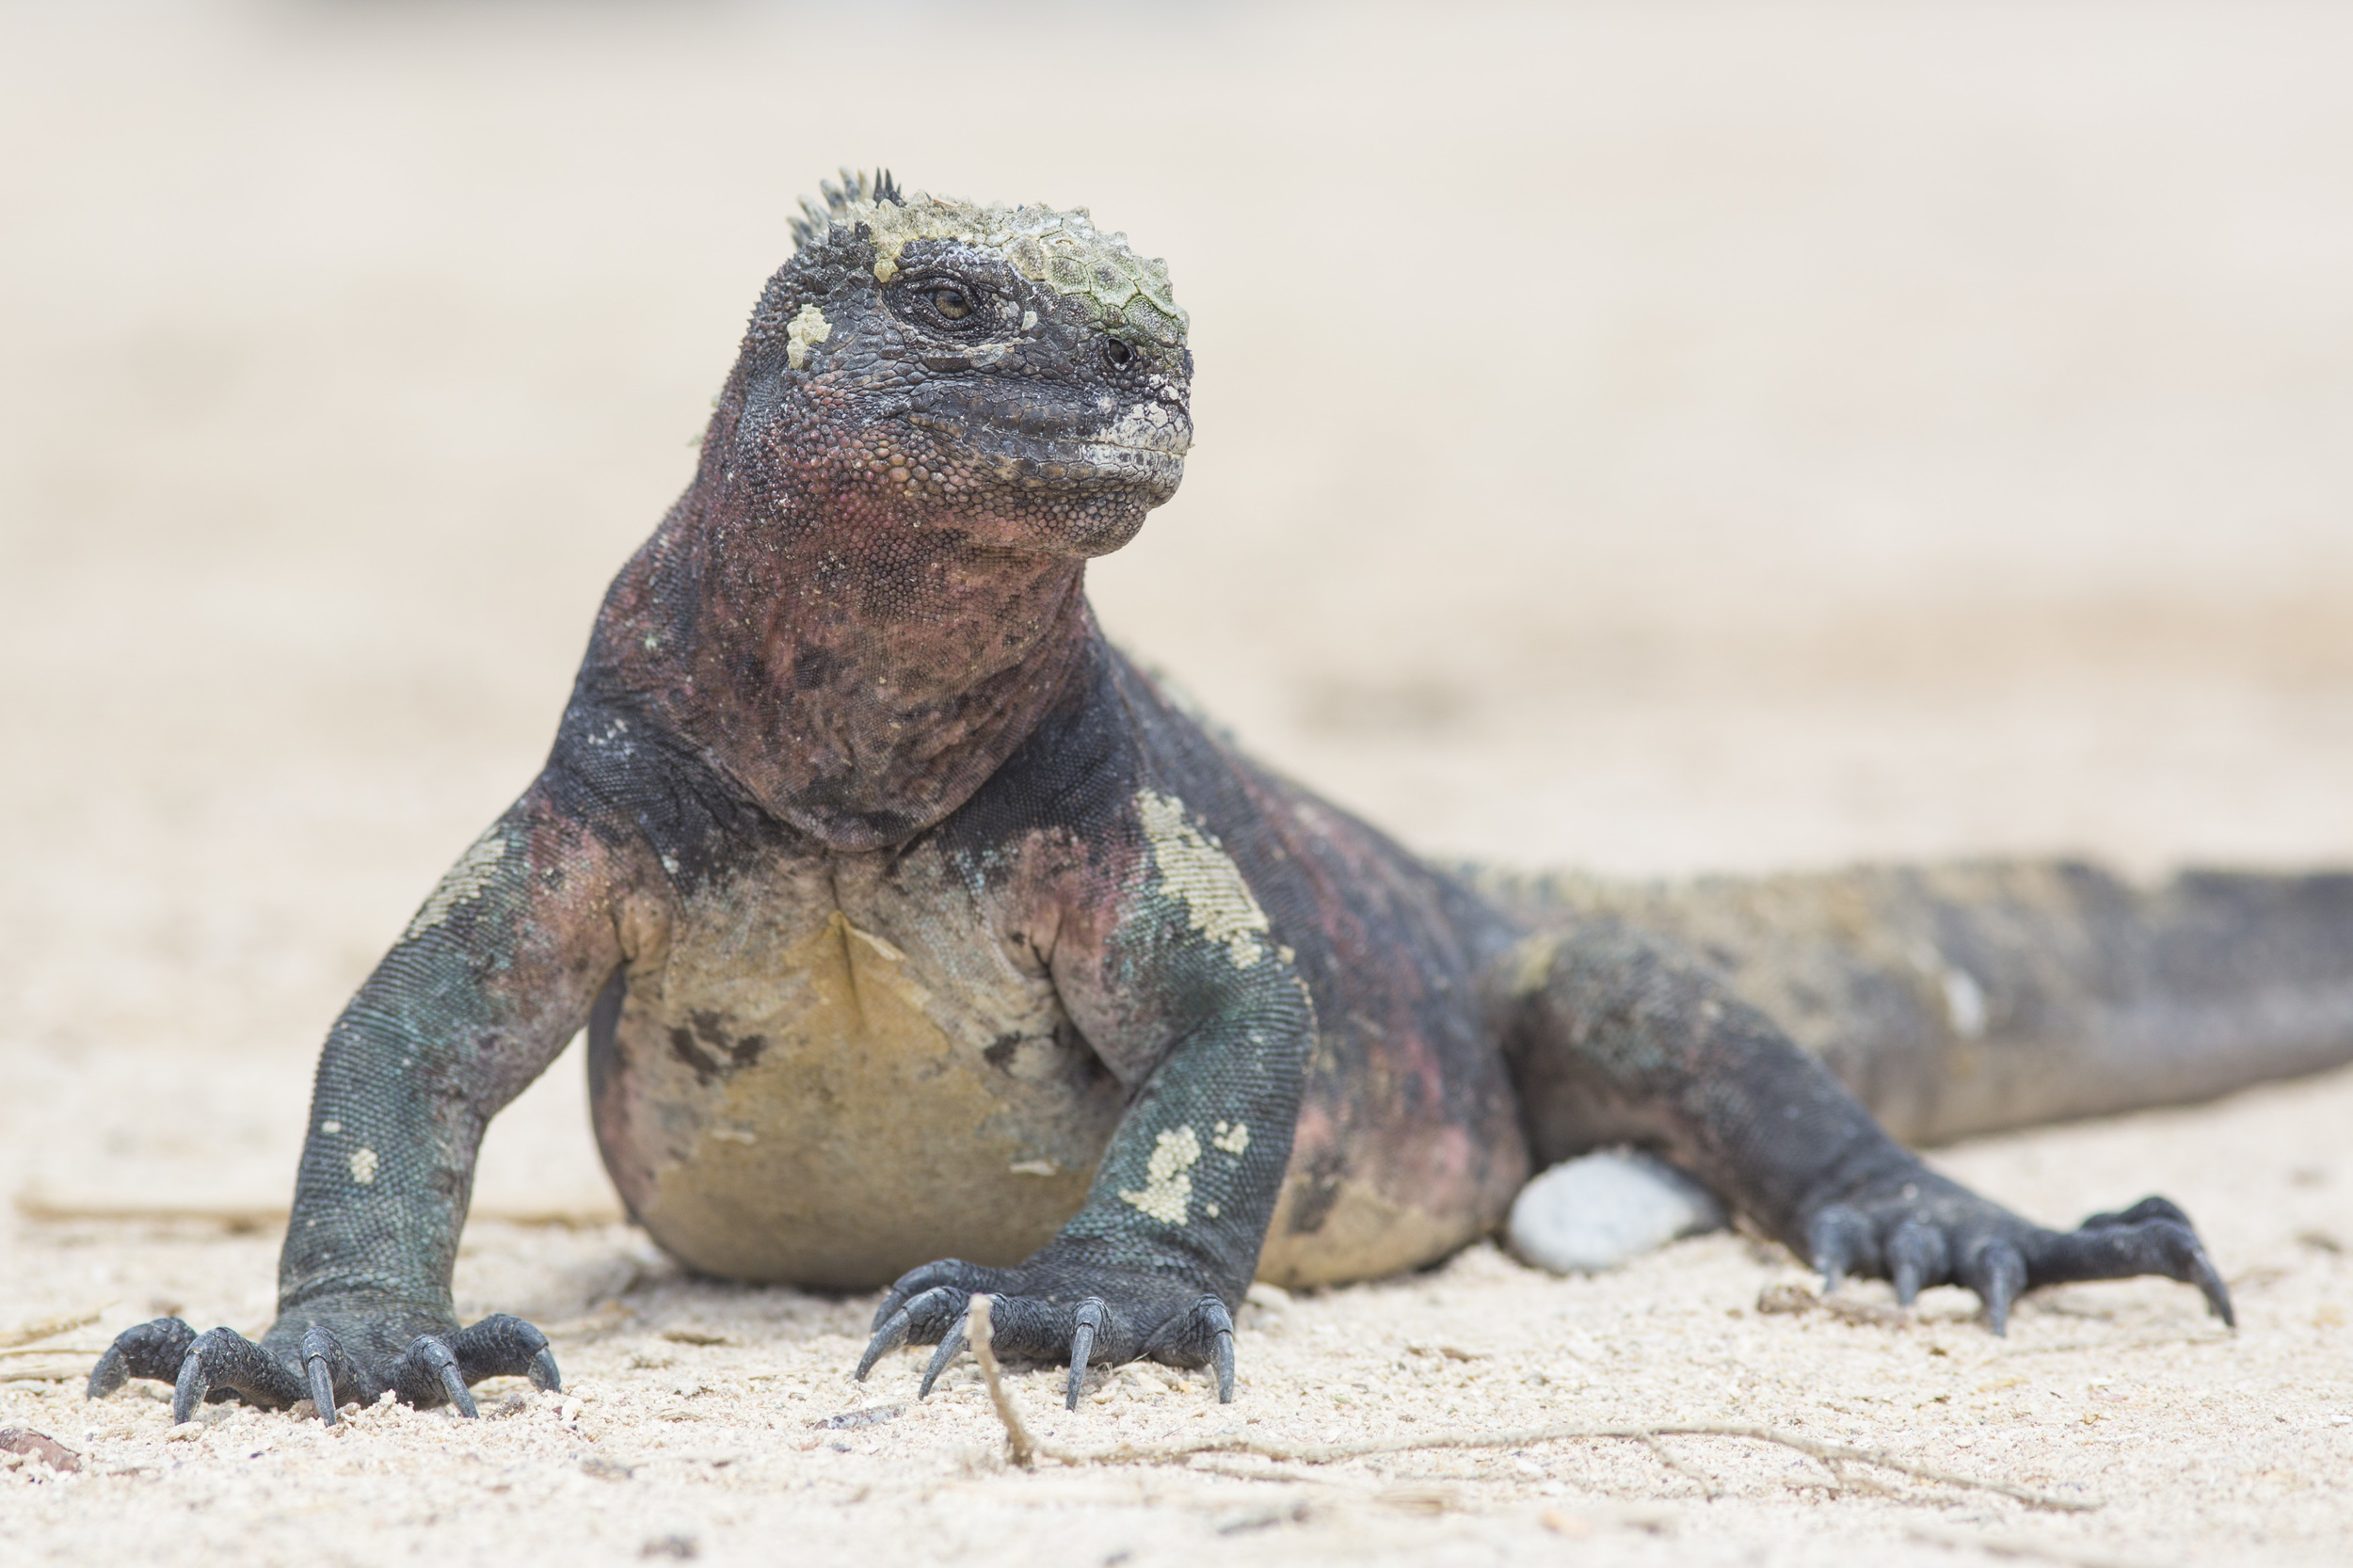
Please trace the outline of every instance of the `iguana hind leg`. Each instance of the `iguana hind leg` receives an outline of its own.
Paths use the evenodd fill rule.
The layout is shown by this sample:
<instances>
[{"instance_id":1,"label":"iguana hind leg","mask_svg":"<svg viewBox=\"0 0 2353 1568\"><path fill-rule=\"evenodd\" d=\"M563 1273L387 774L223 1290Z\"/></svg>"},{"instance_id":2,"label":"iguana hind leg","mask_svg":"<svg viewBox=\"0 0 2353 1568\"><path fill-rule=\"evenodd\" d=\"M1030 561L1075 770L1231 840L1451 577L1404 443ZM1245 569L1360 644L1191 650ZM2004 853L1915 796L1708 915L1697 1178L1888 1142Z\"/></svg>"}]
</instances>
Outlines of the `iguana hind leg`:
<instances>
[{"instance_id":1,"label":"iguana hind leg","mask_svg":"<svg viewBox=\"0 0 2353 1568\"><path fill-rule=\"evenodd\" d=\"M2353 875L2192 872L2146 887L2078 861L1985 861L1641 884L1474 871L1472 882L1527 926L1609 920L1672 940L1815 1055L1901 1141L1921 1144L2076 1117L2204 1100L2245 1086L2353 1063Z\"/></svg>"},{"instance_id":2,"label":"iguana hind leg","mask_svg":"<svg viewBox=\"0 0 2353 1568\"><path fill-rule=\"evenodd\" d=\"M1650 1143L1820 1270L1829 1288L1849 1273L1891 1278L1906 1302L1927 1286L1954 1282L1977 1292L1998 1335L2018 1294L2041 1284L2157 1273L2198 1286L2215 1314L2232 1320L2228 1292L2183 1212L2158 1198L2061 1233L2037 1226L1936 1174L1896 1142L1851 1094L1758 1008L1736 996L1719 973L1677 944L1608 917L1579 920L1524 941L1490 970L1495 1005L1539 1166L1604 1142Z\"/></svg>"}]
</instances>

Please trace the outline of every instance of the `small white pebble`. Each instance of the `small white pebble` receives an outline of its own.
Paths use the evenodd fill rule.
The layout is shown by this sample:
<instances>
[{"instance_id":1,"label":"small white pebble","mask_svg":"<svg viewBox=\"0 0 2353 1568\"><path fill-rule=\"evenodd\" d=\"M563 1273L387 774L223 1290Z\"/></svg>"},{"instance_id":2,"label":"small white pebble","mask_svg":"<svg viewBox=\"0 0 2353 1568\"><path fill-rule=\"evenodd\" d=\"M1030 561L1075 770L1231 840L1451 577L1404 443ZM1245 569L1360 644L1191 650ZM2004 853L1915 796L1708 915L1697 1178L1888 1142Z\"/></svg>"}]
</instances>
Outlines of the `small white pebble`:
<instances>
[{"instance_id":1,"label":"small white pebble","mask_svg":"<svg viewBox=\"0 0 2353 1568\"><path fill-rule=\"evenodd\" d=\"M1686 1174L1651 1156L1632 1149L1598 1152L1554 1166L1523 1188L1509 1212L1508 1236L1512 1250L1527 1262L1557 1273L1592 1272L1610 1268L1678 1238L1721 1228L1725 1223L1724 1210L1710 1192Z\"/></svg>"}]
</instances>

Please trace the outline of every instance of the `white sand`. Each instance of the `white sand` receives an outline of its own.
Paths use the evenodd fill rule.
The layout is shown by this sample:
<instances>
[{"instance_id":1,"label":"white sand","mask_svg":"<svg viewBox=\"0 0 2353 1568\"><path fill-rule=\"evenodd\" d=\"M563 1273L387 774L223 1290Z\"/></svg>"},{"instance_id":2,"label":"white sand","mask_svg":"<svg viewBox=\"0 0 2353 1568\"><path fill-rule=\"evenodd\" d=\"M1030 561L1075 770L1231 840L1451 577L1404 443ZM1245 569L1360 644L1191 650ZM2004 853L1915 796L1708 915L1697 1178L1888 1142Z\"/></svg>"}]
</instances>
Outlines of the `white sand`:
<instances>
[{"instance_id":1,"label":"white sand","mask_svg":"<svg viewBox=\"0 0 2353 1568\"><path fill-rule=\"evenodd\" d=\"M1201 441L1183 495L1095 580L1105 618L1281 762L1434 851L1635 872L2080 849L2128 864L2353 862L2353 100L2341 89L2353 17L2325 8L1769 6L1545 10L658 11L292 7L0 15L0 645L10 720L0 794L0 1192L52 1204L264 1211L284 1202L316 1038L409 909L542 755L600 584L684 479L692 438L797 194L840 159L883 160L917 186L1087 203L1171 264L1195 324ZM1315 1438L1562 1422L1759 1421L2103 1504L2073 1514L1913 1483L1833 1495L1814 1462L1750 1443L1672 1439L1680 1473L1632 1444L1407 1455L1318 1469L1225 1458L1176 1468L1007 1473L968 1364L919 1407L912 1357L846 1384L870 1305L681 1281L624 1227L475 1223L458 1273L464 1310L519 1310L552 1327L577 1404L488 1384L483 1424L391 1409L343 1430L216 1408L194 1441L169 1442L160 1388L84 1406L72 1382L108 1333L163 1309L257 1331L270 1317L275 1236L191 1224L11 1220L0 1230L0 1333L63 1313L100 1320L0 1360L0 1423L45 1430L88 1456L78 1476L0 1472L0 1561L632 1561L676 1536L711 1560L1434 1560L2339 1562L2353 1519L2351 1078L2196 1109L1990 1141L1937 1156L1963 1179L2054 1223L2161 1189L2197 1215L2239 1297L2242 1332L2223 1335L2170 1283L2079 1287L2032 1299L1996 1342L1945 1291L1908 1328L1753 1311L1790 1261L1731 1236L1680 1244L1608 1278L1558 1282L1480 1248L1433 1274L1253 1309L1241 1336L1241 1400L1220 1411L1195 1380L1132 1368L1065 1416L1050 1372L1016 1378L1035 1418L1071 1444L1220 1430ZM492 1129L480 1211L611 1214L568 1058ZM828 1413L905 1403L888 1423L813 1430Z\"/></svg>"}]
</instances>

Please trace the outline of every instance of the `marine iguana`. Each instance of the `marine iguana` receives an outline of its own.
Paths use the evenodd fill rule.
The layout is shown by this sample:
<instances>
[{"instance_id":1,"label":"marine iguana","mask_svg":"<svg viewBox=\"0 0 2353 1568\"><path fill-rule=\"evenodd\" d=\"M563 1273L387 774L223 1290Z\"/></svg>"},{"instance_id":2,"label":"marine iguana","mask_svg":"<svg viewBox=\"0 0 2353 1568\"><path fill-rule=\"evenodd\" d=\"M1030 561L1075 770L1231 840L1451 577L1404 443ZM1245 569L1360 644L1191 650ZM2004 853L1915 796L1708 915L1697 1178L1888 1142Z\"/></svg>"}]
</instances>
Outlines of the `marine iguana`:
<instances>
[{"instance_id":1,"label":"marine iguana","mask_svg":"<svg viewBox=\"0 0 2353 1568\"><path fill-rule=\"evenodd\" d=\"M2308 971L2345 975L2353 900L2342 883L2245 881L2146 896L2066 872L1993 873L1983 887L1891 881L1878 905L1830 881L1816 923L1661 919L1643 895L1490 886L1435 866L1243 755L1102 636L1081 591L1086 560L1121 547L1176 488L1191 439L1191 352L1165 270L1079 211L977 206L849 175L795 222L796 252L767 282L702 442L693 483L609 588L545 769L443 878L332 1028L323 1049L280 1275L280 1316L259 1342L165 1318L123 1332L90 1374L92 1397L136 1376L175 1382L175 1416L229 1397L273 1408L397 1397L474 1414L469 1384L500 1373L559 1386L545 1336L511 1315L459 1327L449 1283L483 1128L586 1026L596 1138L631 1215L686 1267L711 1275L852 1291L888 1286L857 1376L903 1344L936 1344L923 1390L956 1352L968 1298L989 1292L1001 1350L1067 1366L1073 1403L1088 1368L1143 1357L1214 1370L1222 1400L1234 1397L1233 1312L1253 1275L1292 1285L1364 1279L1430 1262L1491 1231L1530 1170L1609 1139L1652 1144L1823 1272L1973 1288L1998 1334L2018 1293L2048 1283L2157 1273L2194 1284L2226 1321L2230 1297L2185 1214L2159 1197L2053 1232L1936 1176L1874 1120L1865 1100L1921 1133L2094 1107L2024 1096L1994 1045L2163 1025L2173 989L2255 997L2254 1024L2344 1042L2348 1009L2265 1009ZM1963 968L1979 990L1976 1025L1936 1009ZM2092 1100L2132 1098L2094 1062ZM1793 1021L1848 1080L1792 1040Z\"/></svg>"}]
</instances>

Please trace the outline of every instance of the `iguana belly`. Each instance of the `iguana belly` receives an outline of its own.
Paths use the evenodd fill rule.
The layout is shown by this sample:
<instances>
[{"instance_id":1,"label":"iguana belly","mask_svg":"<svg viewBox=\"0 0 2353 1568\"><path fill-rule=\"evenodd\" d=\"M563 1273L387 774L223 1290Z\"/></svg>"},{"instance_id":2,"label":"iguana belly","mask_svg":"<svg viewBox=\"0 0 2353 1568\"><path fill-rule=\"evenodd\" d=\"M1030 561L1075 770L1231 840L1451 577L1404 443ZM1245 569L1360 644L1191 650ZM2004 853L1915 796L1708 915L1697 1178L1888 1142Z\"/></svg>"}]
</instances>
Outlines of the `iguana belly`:
<instances>
[{"instance_id":1,"label":"iguana belly","mask_svg":"<svg viewBox=\"0 0 2353 1568\"><path fill-rule=\"evenodd\" d=\"M590 1045L597 1130L606 1165L633 1213L661 1246L696 1271L724 1277L868 1289L940 1256L1004 1266L1033 1253L1078 1208L1124 1105L1123 1090L1066 1021L1044 973L1026 971L941 877L914 896L902 885L844 899L838 867L830 874L741 878L720 895L689 901L664 953L632 970L618 1006L602 1005Z\"/></svg>"}]
</instances>

